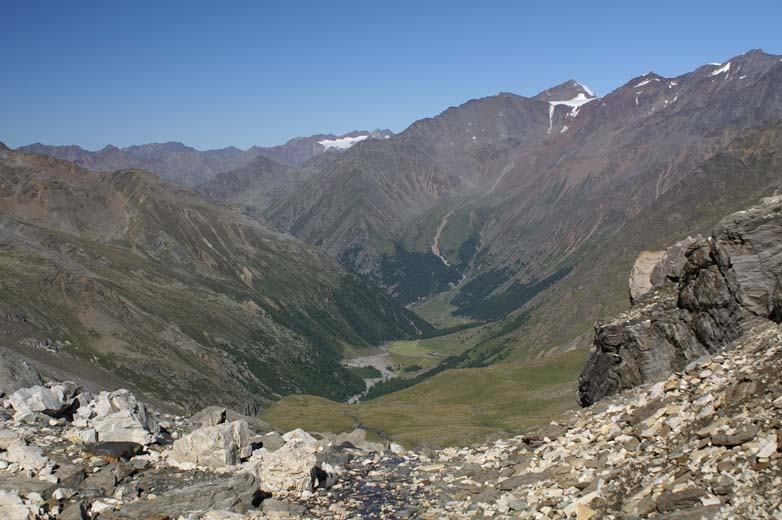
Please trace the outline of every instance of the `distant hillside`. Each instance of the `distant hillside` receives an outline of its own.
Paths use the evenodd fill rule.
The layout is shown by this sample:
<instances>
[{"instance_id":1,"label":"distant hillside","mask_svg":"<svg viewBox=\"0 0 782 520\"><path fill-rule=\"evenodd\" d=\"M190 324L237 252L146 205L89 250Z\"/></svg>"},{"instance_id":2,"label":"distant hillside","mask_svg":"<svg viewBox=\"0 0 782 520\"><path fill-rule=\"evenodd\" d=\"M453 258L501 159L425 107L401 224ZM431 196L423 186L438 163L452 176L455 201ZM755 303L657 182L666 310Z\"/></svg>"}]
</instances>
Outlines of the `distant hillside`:
<instances>
[{"instance_id":1,"label":"distant hillside","mask_svg":"<svg viewBox=\"0 0 782 520\"><path fill-rule=\"evenodd\" d=\"M52 146L39 143L21 147L19 151L49 156L72 162L84 168L94 171L111 171L130 168L139 168L155 173L164 179L177 184L193 186L206 182L218 174L247 166L260 156L290 167L297 167L309 160L327 151L340 153L357 142L368 138L383 139L393 134L387 130L355 131L339 136L332 134L320 134L312 136L295 138L282 145L267 147L254 146L245 151L235 147L203 151L197 150L178 142L155 143L119 148L109 145L99 151L89 151L77 146Z\"/></svg>"},{"instance_id":2,"label":"distant hillside","mask_svg":"<svg viewBox=\"0 0 782 520\"><path fill-rule=\"evenodd\" d=\"M220 402L253 409L286 394L306 392L342 399L362 388L364 384L344 370L339 362L345 348L366 346L401 337L415 337L431 327L378 290L343 270L324 254L291 237L275 233L256 220L234 210L209 203L191 190L170 186L148 172L128 169L109 174L91 173L68 162L2 149L0 153L0 312L4 345L18 350L56 374L113 387L126 385L160 402L185 408Z\"/></svg>"}]
</instances>

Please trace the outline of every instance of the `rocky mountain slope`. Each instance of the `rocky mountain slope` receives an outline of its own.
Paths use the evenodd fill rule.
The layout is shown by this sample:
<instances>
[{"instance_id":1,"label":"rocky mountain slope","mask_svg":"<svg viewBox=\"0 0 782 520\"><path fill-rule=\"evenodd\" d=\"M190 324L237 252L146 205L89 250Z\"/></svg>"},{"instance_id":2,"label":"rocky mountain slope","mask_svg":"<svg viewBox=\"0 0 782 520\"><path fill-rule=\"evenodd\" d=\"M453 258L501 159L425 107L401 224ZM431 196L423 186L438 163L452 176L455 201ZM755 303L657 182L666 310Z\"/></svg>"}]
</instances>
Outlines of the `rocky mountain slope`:
<instances>
[{"instance_id":1,"label":"rocky mountain slope","mask_svg":"<svg viewBox=\"0 0 782 520\"><path fill-rule=\"evenodd\" d=\"M691 238L655 255L659 260L634 271L634 279L644 279L650 282L646 292L636 291L636 303L629 311L608 322L598 324L595 335L595 347L582 374L579 393L581 403L588 405L605 396L627 388L658 379L674 371L680 370L699 357L717 352L760 321L771 320L778 323L782 320L782 240L782 197L765 199L763 204L732 215L721 221L709 238Z\"/></svg>"},{"instance_id":2,"label":"rocky mountain slope","mask_svg":"<svg viewBox=\"0 0 782 520\"><path fill-rule=\"evenodd\" d=\"M266 208L274 201L286 196L306 174L303 170L295 170L273 161L261 155L245 166L228 172L221 173L204 183L197 186L196 190L208 198L223 202L245 206L259 212Z\"/></svg>"},{"instance_id":3,"label":"rocky mountain slope","mask_svg":"<svg viewBox=\"0 0 782 520\"><path fill-rule=\"evenodd\" d=\"M448 288L448 283L467 277L453 303L459 312L480 319L497 319L524 305L530 296L557 284L586 252L599 247L650 206L673 191L687 185L686 178L750 131L778 124L782 109L779 77L782 67L780 57L753 50L719 65L707 65L672 79L652 73L634 79L601 98L572 80L530 98L506 94L475 100L414 124L388 141L357 144L322 172L266 212L269 219L279 227L325 249L343 264L368 275L408 302ZM424 274L436 283L415 283L422 288L418 294L407 292L404 278ZM444 263L431 251L433 246L443 253Z\"/></svg>"},{"instance_id":4,"label":"rocky mountain slope","mask_svg":"<svg viewBox=\"0 0 782 520\"><path fill-rule=\"evenodd\" d=\"M496 178L507 165L509 156L517 149L544 140L549 122L548 103L504 93L496 96L470 101L459 107L452 107L436 117L418 121L403 132L388 139L359 143L293 193L290 197L270 207L266 215L277 226L324 248L343 263L387 286L392 293L398 293L399 272L422 272L432 277L449 276L441 262L425 248L417 250L405 243L406 224L442 203L460 196L479 192Z\"/></svg>"},{"instance_id":5,"label":"rocky mountain slope","mask_svg":"<svg viewBox=\"0 0 782 520\"><path fill-rule=\"evenodd\" d=\"M0 153L0 280L0 317L2 342L54 374L101 387L125 385L159 403L187 408L219 401L251 412L282 395L301 392L316 393L342 399L361 389L363 382L347 373L339 362L345 348L376 344L391 338L416 336L430 326L363 281L341 270L329 257L291 237L275 233L258 220L240 212L210 203L191 190L170 186L151 174L136 169L103 174L88 172L68 162L2 149Z\"/></svg>"},{"instance_id":6,"label":"rocky mountain slope","mask_svg":"<svg viewBox=\"0 0 782 520\"><path fill-rule=\"evenodd\" d=\"M171 182L191 187L206 182L219 173L246 167L260 156L290 167L298 167L307 161L327 151L334 153L348 148L354 143L367 138L382 139L393 134L387 130L355 131L344 135L324 134L295 138L282 145L267 147L254 146L245 151L235 147L200 151L178 142L154 143L119 148L109 145L99 151L89 151L77 146L54 146L38 143L18 148L19 151L49 156L72 162L84 168L94 171L113 171L121 169L138 168L152 172Z\"/></svg>"},{"instance_id":7,"label":"rocky mountain slope","mask_svg":"<svg viewBox=\"0 0 782 520\"><path fill-rule=\"evenodd\" d=\"M362 429L337 435L293 430L281 435L267 424L220 407L210 407L189 418L155 412L126 390L92 394L71 383L51 382L24 387L31 374L21 374L1 382L9 393L0 406L0 511L9 519L110 519L176 517L211 520L302 518L423 518L571 519L622 518L688 519L775 518L782 516L782 501L777 490L782 482L782 332L775 313L779 279L779 241L774 239L782 228L782 198L725 218L710 241L693 240L670 248L653 264L644 256L631 282L638 307L648 308L669 297L675 280L679 308L693 313L691 334L723 339L710 351L686 351L688 346L639 341L638 326L669 332L682 328L682 318L663 308L651 317L652 324L623 317L628 333L616 335L613 352L607 350L603 324L597 325L594 354L584 373L587 381L630 381L625 387L611 387L601 395L638 384L585 409L566 413L547 424L517 436L465 447L402 446L387 439L372 443ZM636 368L627 360L639 352L662 368L635 380ZM738 331L729 308L741 305L747 314ZM607 356L612 363L610 375L595 370ZM689 297L696 295L700 311L691 309ZM684 366L669 363L673 358L685 360ZM670 357L672 349L681 349L682 355Z\"/></svg>"}]
</instances>

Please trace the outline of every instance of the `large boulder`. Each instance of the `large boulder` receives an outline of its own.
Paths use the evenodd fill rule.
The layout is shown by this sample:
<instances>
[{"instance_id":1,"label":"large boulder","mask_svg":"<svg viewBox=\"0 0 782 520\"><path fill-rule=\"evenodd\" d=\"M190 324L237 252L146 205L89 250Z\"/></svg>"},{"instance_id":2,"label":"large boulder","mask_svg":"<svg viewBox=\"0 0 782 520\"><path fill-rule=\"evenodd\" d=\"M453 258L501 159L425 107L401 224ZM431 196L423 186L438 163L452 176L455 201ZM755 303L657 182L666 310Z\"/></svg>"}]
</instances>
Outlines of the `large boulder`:
<instances>
[{"instance_id":1,"label":"large boulder","mask_svg":"<svg viewBox=\"0 0 782 520\"><path fill-rule=\"evenodd\" d=\"M771 319L777 323L782 322L782 196L765 198L762 204L747 211L733 214L722 220L713 237L713 252L717 265L725 272L728 284L743 308L756 316Z\"/></svg>"},{"instance_id":2,"label":"large boulder","mask_svg":"<svg viewBox=\"0 0 782 520\"><path fill-rule=\"evenodd\" d=\"M152 443L155 439L155 435L149 431L143 422L131 410L123 410L107 415L100 419L94 420L92 424L95 432L97 441L102 442L112 441L115 442L132 442L144 445Z\"/></svg>"},{"instance_id":3,"label":"large boulder","mask_svg":"<svg viewBox=\"0 0 782 520\"><path fill-rule=\"evenodd\" d=\"M18 464L23 470L39 471L45 468L49 463L49 459L44 454L41 448L34 446L29 446L22 444L14 444L9 447L6 453L6 461Z\"/></svg>"},{"instance_id":4,"label":"large boulder","mask_svg":"<svg viewBox=\"0 0 782 520\"><path fill-rule=\"evenodd\" d=\"M239 464L241 459L250 455L250 444L248 438L248 430L246 421L235 421L199 429L175 441L170 455L176 463L189 463L198 466L216 469Z\"/></svg>"},{"instance_id":5,"label":"large boulder","mask_svg":"<svg viewBox=\"0 0 782 520\"><path fill-rule=\"evenodd\" d=\"M48 386L37 385L29 388L21 388L14 392L9 398L11 404L17 413L41 413L58 418L73 406L77 390L75 385L64 383L66 384L55 384Z\"/></svg>"},{"instance_id":6,"label":"large boulder","mask_svg":"<svg viewBox=\"0 0 782 520\"><path fill-rule=\"evenodd\" d=\"M197 518L211 511L245 512L251 509L255 503L260 502L257 477L249 473L240 473L171 490L153 499L136 501L120 507L118 511L99 515L108 520L133 520L145 518L176 518L181 515L187 518L191 514Z\"/></svg>"},{"instance_id":7,"label":"large boulder","mask_svg":"<svg viewBox=\"0 0 782 520\"><path fill-rule=\"evenodd\" d=\"M198 429L217 425L226 422L227 409L223 407L213 406L208 406L190 418L189 422L194 429Z\"/></svg>"},{"instance_id":8,"label":"large boulder","mask_svg":"<svg viewBox=\"0 0 782 520\"><path fill-rule=\"evenodd\" d=\"M102 392L85 406L81 406L77 411L77 417L85 421L90 421L99 442L115 441L120 442L134 442L144 445L152 443L160 431L160 426L142 402L138 401L130 391L125 389L121 389L113 392Z\"/></svg>"},{"instance_id":9,"label":"large boulder","mask_svg":"<svg viewBox=\"0 0 782 520\"><path fill-rule=\"evenodd\" d=\"M658 287L667 283L676 283L680 281L684 275L684 270L687 264L687 255L694 249L705 243L705 239L700 235L693 237L689 236L684 239L677 242L672 246L666 248L662 256L653 267L650 277L652 286Z\"/></svg>"},{"instance_id":10,"label":"large boulder","mask_svg":"<svg viewBox=\"0 0 782 520\"><path fill-rule=\"evenodd\" d=\"M638 256L632 268L629 280L629 289L631 301L635 302L652 288L651 274L655 266L664 255L664 251L643 251Z\"/></svg>"},{"instance_id":11,"label":"large boulder","mask_svg":"<svg viewBox=\"0 0 782 520\"><path fill-rule=\"evenodd\" d=\"M4 491L0 490L0 518L7 520L34 520L37 516L38 508L25 503L16 491Z\"/></svg>"},{"instance_id":12,"label":"large boulder","mask_svg":"<svg viewBox=\"0 0 782 520\"><path fill-rule=\"evenodd\" d=\"M318 463L316 453L317 447L315 442L307 442L294 435L285 445L275 451L270 452L262 448L254 452L246 467L251 468L259 478L261 489L266 492L275 495L288 494L299 495L313 490L313 473Z\"/></svg>"}]
</instances>

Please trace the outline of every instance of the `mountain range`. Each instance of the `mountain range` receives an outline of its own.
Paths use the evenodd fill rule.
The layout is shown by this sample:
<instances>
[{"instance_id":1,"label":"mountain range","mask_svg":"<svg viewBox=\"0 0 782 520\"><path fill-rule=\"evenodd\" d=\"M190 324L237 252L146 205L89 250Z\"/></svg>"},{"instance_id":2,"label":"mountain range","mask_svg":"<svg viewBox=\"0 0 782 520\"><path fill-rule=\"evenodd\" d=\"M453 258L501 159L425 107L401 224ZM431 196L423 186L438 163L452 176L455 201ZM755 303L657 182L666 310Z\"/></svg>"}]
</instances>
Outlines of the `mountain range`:
<instances>
[{"instance_id":1,"label":"mountain range","mask_svg":"<svg viewBox=\"0 0 782 520\"><path fill-rule=\"evenodd\" d=\"M366 138L382 139L393 134L387 130L355 131L343 135L321 134L291 139L285 144L269 147L253 146L246 150L233 147L200 151L178 142L154 143L119 148L109 145L98 151L89 151L75 145L65 146L54 146L37 143L21 147L19 151L50 156L72 162L84 168L94 171L112 171L129 168L138 168L152 172L164 179L177 184L192 186L208 181L219 173L237 169L246 166L259 156L263 156L288 167L298 167L310 159L325 152L337 153Z\"/></svg>"},{"instance_id":2,"label":"mountain range","mask_svg":"<svg viewBox=\"0 0 782 520\"><path fill-rule=\"evenodd\" d=\"M339 362L348 349L358 349L396 338L415 337L432 330L427 323L360 278L343 270L326 254L290 236L277 233L257 219L228 207L211 203L192 190L169 184L152 174L135 168L95 174L69 162L0 147L0 294L0 319L4 346L17 349L51 373L101 386L124 384L167 405L184 409L220 399L253 411L285 394L307 392L343 399L363 389L363 381L347 372Z\"/></svg>"},{"instance_id":3,"label":"mountain range","mask_svg":"<svg viewBox=\"0 0 782 520\"><path fill-rule=\"evenodd\" d=\"M782 57L754 50L717 64L708 64L674 78L648 72L601 96L573 79L529 97L506 93L473 100L413 123L401 132L361 132L293 139L280 147L197 151L175 142L89 152L77 148L38 145L3 151L4 168L15 181L4 188L8 201L1 210L12 222L14 246L24 251L8 272L33 268L39 255L91 273L86 279L108 283L117 268L135 306L152 316L160 312L161 287L200 287L210 297L170 301L155 338L174 322L189 340L172 340L178 347L196 340L199 363L222 371L226 343L245 353L248 367L262 358L266 364L240 385L260 385L269 367L289 357L291 344L302 354L292 368L261 393L270 397L303 391L340 399L358 388L337 363L350 345L368 346L389 339L442 334L407 309L420 310L434 301L468 326L489 324L474 345L409 382L419 382L447 368L480 367L500 362L517 363L589 345L594 320L627 307L625 277L638 253L711 228L720 217L779 191L782 142ZM264 349L255 349L254 334L239 317L247 305L261 307L264 320ZM243 323L231 343L183 326L192 316L218 330L229 324ZM45 287L45 270L35 278L17 281L15 305L6 305L10 317L21 307L25 286ZM112 345L102 347L107 359L131 359ZM315 392L312 367L329 383ZM184 316L176 309L184 302L200 309ZM65 206L52 205L50 193L56 193ZM48 159L33 154L50 155L80 165ZM127 168L147 168L167 183L144 172ZM89 326L74 329L90 339ZM32 185L20 172L35 172ZM240 397L232 389L223 391L234 401ZM104 218L88 217L82 205Z\"/></svg>"}]
</instances>

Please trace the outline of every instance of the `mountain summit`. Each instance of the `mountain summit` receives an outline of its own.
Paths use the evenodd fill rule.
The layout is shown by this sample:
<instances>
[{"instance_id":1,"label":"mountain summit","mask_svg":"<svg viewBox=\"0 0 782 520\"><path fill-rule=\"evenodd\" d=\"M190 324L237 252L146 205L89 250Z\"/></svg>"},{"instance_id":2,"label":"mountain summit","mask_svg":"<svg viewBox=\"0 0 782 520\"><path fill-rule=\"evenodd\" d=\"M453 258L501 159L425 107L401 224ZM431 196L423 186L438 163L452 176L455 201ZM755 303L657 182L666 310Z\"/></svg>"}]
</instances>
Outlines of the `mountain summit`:
<instances>
[{"instance_id":1,"label":"mountain summit","mask_svg":"<svg viewBox=\"0 0 782 520\"><path fill-rule=\"evenodd\" d=\"M584 99L593 99L597 97L592 90L580 83L571 79L561 84L542 91L533 98L538 100L555 103L569 100Z\"/></svg>"}]
</instances>

